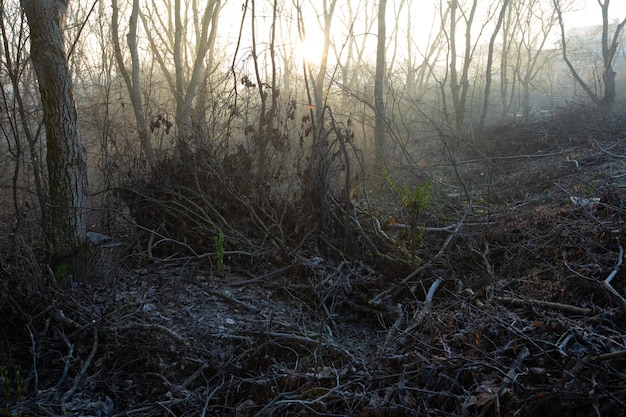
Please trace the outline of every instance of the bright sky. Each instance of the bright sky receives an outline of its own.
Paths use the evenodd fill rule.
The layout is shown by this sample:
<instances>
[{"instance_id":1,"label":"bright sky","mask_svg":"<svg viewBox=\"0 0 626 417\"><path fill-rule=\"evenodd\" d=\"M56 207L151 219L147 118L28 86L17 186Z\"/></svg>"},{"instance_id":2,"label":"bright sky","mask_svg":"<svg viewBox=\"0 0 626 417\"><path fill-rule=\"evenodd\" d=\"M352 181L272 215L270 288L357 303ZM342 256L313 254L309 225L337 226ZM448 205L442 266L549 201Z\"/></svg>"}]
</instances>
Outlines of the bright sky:
<instances>
[{"instance_id":1,"label":"bright sky","mask_svg":"<svg viewBox=\"0 0 626 417\"><path fill-rule=\"evenodd\" d=\"M602 23L601 10L597 0L579 0L580 4L580 10L569 13L566 17L566 24L570 25L574 27L579 26L589 26ZM609 14L609 20L623 20L626 15L626 1L622 0L604 0L606 1L610 1Z\"/></svg>"},{"instance_id":2,"label":"bright sky","mask_svg":"<svg viewBox=\"0 0 626 417\"><path fill-rule=\"evenodd\" d=\"M316 18L322 13L322 0L294 0L284 2L283 9L280 14L282 30L286 30L289 25L292 31L291 38L278 41L286 45L294 45L298 57L305 55L313 62L319 62L323 37ZM411 28L414 41L423 48L427 41L433 22L437 22L436 8L440 0L404 0L412 4L411 19ZM373 19L378 2L370 0L351 0L355 22L354 31L355 37L368 37L368 49L375 48L376 24L372 26L368 34L363 21ZM568 12L565 17L566 30L575 27L597 25L601 23L601 11L597 0L578 0L578 11ZM225 43L236 40L242 14L242 1L226 1L220 23ZM392 35L396 24L401 28L397 34L400 44L405 43L406 29L408 23L407 6L395 23L395 12L400 0L389 0L387 7L388 36ZM273 0L257 0L257 25L259 36L265 38L260 42L266 42L269 37ZM347 0L339 0L333 23L333 34L336 42L341 43L347 35L349 25L347 7ZM302 7L308 38L303 45L298 40L294 2ZM611 20L626 18L626 0L603 0L611 2L609 14ZM251 43L249 36L249 13L248 15L246 37L242 42L242 48L248 48ZM487 42L488 36L483 33L483 42ZM486 7L492 2L478 3Z\"/></svg>"}]
</instances>

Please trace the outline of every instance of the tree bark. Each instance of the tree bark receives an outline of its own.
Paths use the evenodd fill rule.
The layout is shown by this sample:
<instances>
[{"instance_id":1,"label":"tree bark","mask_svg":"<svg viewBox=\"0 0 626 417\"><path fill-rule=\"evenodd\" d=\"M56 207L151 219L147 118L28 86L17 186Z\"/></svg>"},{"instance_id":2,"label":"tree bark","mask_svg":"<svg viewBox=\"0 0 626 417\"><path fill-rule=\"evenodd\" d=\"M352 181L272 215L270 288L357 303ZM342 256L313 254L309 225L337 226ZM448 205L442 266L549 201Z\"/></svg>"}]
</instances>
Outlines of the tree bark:
<instances>
[{"instance_id":1,"label":"tree bark","mask_svg":"<svg viewBox=\"0 0 626 417\"><path fill-rule=\"evenodd\" d=\"M450 5L450 31L449 35L450 43L450 87L454 110L454 125L457 132L462 132L466 121L467 105L467 99L470 88L469 73L474 51L476 44L472 45L472 37L474 20L478 4L478 0L472 0L469 13L460 9L458 0L451 0ZM463 58L460 75L457 67L458 55L456 38L457 24L457 11L465 22L465 29L464 34L465 42Z\"/></svg>"},{"instance_id":2,"label":"tree bark","mask_svg":"<svg viewBox=\"0 0 626 417\"><path fill-rule=\"evenodd\" d=\"M601 42L603 61L603 70L602 77L604 85L604 92L600 104L601 109L612 112L616 97L616 82L615 84L616 73L613 68L614 59L617 49L619 37L622 30L626 24L626 17L618 24L611 40L609 40L609 20L608 13L610 0L601 1L597 0L602 10L602 38Z\"/></svg>"},{"instance_id":3,"label":"tree bark","mask_svg":"<svg viewBox=\"0 0 626 417\"><path fill-rule=\"evenodd\" d=\"M377 175L381 174L384 166L385 146L385 107L384 94L385 72L386 33L386 22L385 20L387 0L379 0L378 17L378 37L377 50L376 67L374 91L375 99L375 159Z\"/></svg>"},{"instance_id":4,"label":"tree bark","mask_svg":"<svg viewBox=\"0 0 626 417\"><path fill-rule=\"evenodd\" d=\"M489 42L487 62L484 94L483 101L483 106L478 126L478 130L482 130L484 127L486 116L488 111L489 101L491 91L492 77L492 71L494 52L495 41L503 23L510 1L511 0L503 0L499 16L495 27Z\"/></svg>"},{"instance_id":5,"label":"tree bark","mask_svg":"<svg viewBox=\"0 0 626 417\"><path fill-rule=\"evenodd\" d=\"M133 0L129 29L127 36L127 42L131 56L131 70L130 74L124 62L119 41L119 17L118 0L112 0L112 35L114 52L118 67L126 85L134 113L137 126L139 139L141 143L149 165L152 169L157 163L157 157L151 141L141 97L140 84L140 66L137 43L137 28L139 9L139 0Z\"/></svg>"},{"instance_id":6,"label":"tree bark","mask_svg":"<svg viewBox=\"0 0 626 417\"><path fill-rule=\"evenodd\" d=\"M87 176L85 151L81 142L77 121L77 116L68 62L63 40L63 26L68 0L20 0L30 25L31 57L38 79L45 126L47 151L46 159L48 168L50 201L49 220L44 231L51 249L52 265L58 279L66 278L82 269L80 252L84 250L86 238Z\"/></svg>"}]
</instances>

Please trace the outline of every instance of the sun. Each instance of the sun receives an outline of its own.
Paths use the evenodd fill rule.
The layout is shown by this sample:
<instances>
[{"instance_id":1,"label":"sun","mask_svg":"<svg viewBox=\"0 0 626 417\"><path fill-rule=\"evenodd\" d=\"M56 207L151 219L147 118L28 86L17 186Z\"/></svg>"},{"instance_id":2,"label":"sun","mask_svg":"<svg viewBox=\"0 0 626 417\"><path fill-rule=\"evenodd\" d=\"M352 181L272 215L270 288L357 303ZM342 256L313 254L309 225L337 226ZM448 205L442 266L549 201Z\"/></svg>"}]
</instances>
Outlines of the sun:
<instances>
[{"instance_id":1,"label":"sun","mask_svg":"<svg viewBox=\"0 0 626 417\"><path fill-rule=\"evenodd\" d=\"M317 33L314 35L310 35L298 43L296 51L298 59L301 61L302 60L310 64L319 64L321 60L323 52L324 37L322 33Z\"/></svg>"}]
</instances>

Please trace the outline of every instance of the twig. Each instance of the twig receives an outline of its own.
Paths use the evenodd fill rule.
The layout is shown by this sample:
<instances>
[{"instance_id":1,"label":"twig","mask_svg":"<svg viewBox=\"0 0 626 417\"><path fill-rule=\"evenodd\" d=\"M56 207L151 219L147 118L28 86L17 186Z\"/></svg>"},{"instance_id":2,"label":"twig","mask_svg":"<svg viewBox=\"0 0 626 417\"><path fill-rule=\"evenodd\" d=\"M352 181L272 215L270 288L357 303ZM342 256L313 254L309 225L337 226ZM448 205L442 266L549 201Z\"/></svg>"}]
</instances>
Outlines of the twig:
<instances>
[{"instance_id":1,"label":"twig","mask_svg":"<svg viewBox=\"0 0 626 417\"><path fill-rule=\"evenodd\" d=\"M482 256L485 267L490 278L492 282L492 284L487 292L487 298L489 299L493 297L493 293L495 289L495 274L494 269L489 260L489 247L488 243L485 243L485 247Z\"/></svg>"},{"instance_id":2,"label":"twig","mask_svg":"<svg viewBox=\"0 0 626 417\"><path fill-rule=\"evenodd\" d=\"M406 283L414 277L431 266L434 262L444 255L451 243L453 239L457 234L461 228L468 213L468 211L465 211L463 216L459 222L456 226L454 230L448 237L436 255L422 266L418 268L403 279L400 283Z\"/></svg>"},{"instance_id":3,"label":"twig","mask_svg":"<svg viewBox=\"0 0 626 417\"><path fill-rule=\"evenodd\" d=\"M617 158L622 159L626 157L626 155L622 155L611 152L603 148L597 140L593 142L596 144L595 145L604 153L610 156Z\"/></svg>"},{"instance_id":4,"label":"twig","mask_svg":"<svg viewBox=\"0 0 626 417\"><path fill-rule=\"evenodd\" d=\"M607 289L620 300L626 308L626 299L610 284L612 280L618 273L623 260L624 252L622 245L620 245L619 248L620 249L616 265L610 274L603 282L603 286Z\"/></svg>"},{"instance_id":5,"label":"twig","mask_svg":"<svg viewBox=\"0 0 626 417\"><path fill-rule=\"evenodd\" d=\"M77 323L72 319L64 315L64 312L61 310L53 310L50 314L50 316L60 322L64 327L68 327L73 329L74 330L79 330L84 326L82 326Z\"/></svg>"},{"instance_id":6,"label":"twig","mask_svg":"<svg viewBox=\"0 0 626 417\"><path fill-rule=\"evenodd\" d=\"M94 331L94 339L93 343L92 348L89 355L83 364L79 373L76 377L73 384L69 390L67 390L61 398L61 407L64 414L66 413L65 403L69 397L71 397L76 390L79 384L84 378L88 368L91 364L95 356L98 346L98 327L94 325L93 327Z\"/></svg>"},{"instance_id":7,"label":"twig","mask_svg":"<svg viewBox=\"0 0 626 417\"><path fill-rule=\"evenodd\" d=\"M209 366L208 362L204 362L201 366L188 377L185 380L181 385L181 387L188 390L197 379L205 370L209 368Z\"/></svg>"},{"instance_id":8,"label":"twig","mask_svg":"<svg viewBox=\"0 0 626 417\"><path fill-rule=\"evenodd\" d=\"M433 302L434 296L439 287L443 281L439 276L431 285L425 299L423 306L420 311L416 311L414 315L414 319L410 326L404 332L409 332L419 326L420 326L427 314L431 313ZM414 292L413 288L411 292Z\"/></svg>"},{"instance_id":9,"label":"twig","mask_svg":"<svg viewBox=\"0 0 626 417\"><path fill-rule=\"evenodd\" d=\"M68 352L64 362L65 362L63 371L55 387L55 392L59 391L67 376L69 369L71 360L73 356L74 346L61 331L55 329L58 334L63 340L68 348ZM58 398L55 394L55 399Z\"/></svg>"},{"instance_id":10,"label":"twig","mask_svg":"<svg viewBox=\"0 0 626 417\"><path fill-rule=\"evenodd\" d=\"M400 330L401 325L404 321L404 312L402 306L402 304L398 304L396 309L397 311L397 317L392 328L388 332L383 345L379 347L378 353L381 354L385 352L390 342Z\"/></svg>"},{"instance_id":11,"label":"twig","mask_svg":"<svg viewBox=\"0 0 626 417\"><path fill-rule=\"evenodd\" d=\"M207 397L205 400L204 406L201 414L200 417L205 417L208 408L209 402L213 396L221 387L219 384Z\"/></svg>"},{"instance_id":12,"label":"twig","mask_svg":"<svg viewBox=\"0 0 626 417\"><path fill-rule=\"evenodd\" d=\"M503 395L510 384L515 381L518 375L517 370L522 363L530 354L529 349L525 346L523 346L518 353L517 358L515 362L505 377L503 383L498 392L498 396Z\"/></svg>"},{"instance_id":13,"label":"twig","mask_svg":"<svg viewBox=\"0 0 626 417\"><path fill-rule=\"evenodd\" d=\"M553 302L538 300L525 300L517 298L505 297L493 297L498 302L514 306L527 305L536 305L544 307L551 308L561 311L573 314L583 315L587 316L592 314L594 310L586 308L583 308L565 304Z\"/></svg>"},{"instance_id":14,"label":"twig","mask_svg":"<svg viewBox=\"0 0 626 417\"><path fill-rule=\"evenodd\" d=\"M607 284L609 284L618 272L623 260L624 250L622 246L620 244L619 250L620 248L620 252L618 256L618 260L616 265L610 275L606 278L604 282Z\"/></svg>"},{"instance_id":15,"label":"twig","mask_svg":"<svg viewBox=\"0 0 626 417\"><path fill-rule=\"evenodd\" d=\"M235 287L244 286L253 283L257 282L262 281L275 275L284 273L285 272L292 268L305 265L301 261L300 263L292 264L286 266L257 277L242 281L227 284L230 286Z\"/></svg>"},{"instance_id":16,"label":"twig","mask_svg":"<svg viewBox=\"0 0 626 417\"><path fill-rule=\"evenodd\" d=\"M618 249L620 249L617 262L614 268L607 278L603 281L602 281L601 285L610 292L621 301L625 308L626 306L626 299L610 284L613 279L617 274L623 261L624 250L621 244ZM583 278L591 280L595 282L595 279L592 279L581 274L573 269L565 262L565 266L571 271L577 275Z\"/></svg>"},{"instance_id":17,"label":"twig","mask_svg":"<svg viewBox=\"0 0 626 417\"><path fill-rule=\"evenodd\" d=\"M421 272L429 268L441 257L445 254L453 239L457 234L461 228L468 213L467 209L463 215L463 216L456 226L454 230L448 237L436 255L426 263L416 269L399 282L399 284L405 284ZM380 293L373 298L372 304L376 305L380 304L382 299L396 291L398 286L394 286ZM415 292L412 287L412 292Z\"/></svg>"},{"instance_id":18,"label":"twig","mask_svg":"<svg viewBox=\"0 0 626 417\"><path fill-rule=\"evenodd\" d=\"M355 203L354 208L354 212L353 219L354 225L360 233L361 236L365 239L372 249L375 255L384 259L393 260L393 258L387 254L380 251L376 245L371 239L369 235L365 231L360 223L358 219L358 214L356 213L357 207ZM380 222L371 214L366 211L361 209L362 213L370 217L372 222L372 226L377 236L381 237L389 244L393 246L397 246L397 242L385 233L380 226Z\"/></svg>"},{"instance_id":19,"label":"twig","mask_svg":"<svg viewBox=\"0 0 626 417\"><path fill-rule=\"evenodd\" d=\"M251 304L242 301L235 298L230 292L226 291L211 290L210 292L215 295L233 303L239 306L241 306L253 311L257 312L261 310L261 309Z\"/></svg>"},{"instance_id":20,"label":"twig","mask_svg":"<svg viewBox=\"0 0 626 417\"><path fill-rule=\"evenodd\" d=\"M31 342L32 360L32 366L31 375L34 380L33 384L34 388L34 392L37 392L39 388L38 359L41 354L42 345L36 343L35 336L33 332L31 326L30 322L27 327L30 337ZM47 334L50 323L50 318L46 318L43 332L40 334L44 335ZM28 381L26 385L28 387Z\"/></svg>"},{"instance_id":21,"label":"twig","mask_svg":"<svg viewBox=\"0 0 626 417\"><path fill-rule=\"evenodd\" d=\"M425 300L424 305L424 310L429 313L432 308L433 300L433 299L436 292L443 280L442 278L437 278L430 287Z\"/></svg>"},{"instance_id":22,"label":"twig","mask_svg":"<svg viewBox=\"0 0 626 417\"><path fill-rule=\"evenodd\" d=\"M626 350L619 350L621 351L611 352L607 353L598 355L588 355L584 357L562 378L560 382L560 386L563 387L569 382L577 376L584 368L584 367L590 363L596 363L618 358L626 356Z\"/></svg>"},{"instance_id":23,"label":"twig","mask_svg":"<svg viewBox=\"0 0 626 417\"><path fill-rule=\"evenodd\" d=\"M156 324L132 323L128 324L117 329L120 330L131 330L135 329L156 331L165 334L169 336L178 342L184 344L186 339L176 333L172 330L164 326Z\"/></svg>"}]
</instances>

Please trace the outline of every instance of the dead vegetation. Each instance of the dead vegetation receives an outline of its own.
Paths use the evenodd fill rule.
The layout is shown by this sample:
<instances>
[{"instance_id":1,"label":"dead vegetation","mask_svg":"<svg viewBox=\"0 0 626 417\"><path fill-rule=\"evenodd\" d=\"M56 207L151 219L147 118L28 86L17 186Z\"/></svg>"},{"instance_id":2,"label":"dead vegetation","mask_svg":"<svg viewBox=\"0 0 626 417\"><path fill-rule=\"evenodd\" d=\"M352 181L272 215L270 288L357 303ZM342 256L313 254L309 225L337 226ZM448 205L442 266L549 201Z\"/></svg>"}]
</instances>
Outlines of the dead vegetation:
<instances>
[{"instance_id":1,"label":"dead vegetation","mask_svg":"<svg viewBox=\"0 0 626 417\"><path fill-rule=\"evenodd\" d=\"M61 288L55 285L38 254L36 236L6 234L2 242L1 351L2 415L163 416L347 416L511 416L515 415L620 416L626 411L626 349L624 245L626 230L623 217L626 192L624 119L616 117L602 121L570 117L506 127L485 134L485 143L527 141L509 154L488 148L479 138L468 139L462 153L482 176L457 186L460 198L445 188L455 176L437 178L436 199L419 220L425 224L417 264L407 258L409 234L400 209L390 198L384 207L355 201L346 214L342 200L329 200L330 213L323 228L313 229L315 214L303 203L288 203L247 183L245 151L241 150L218 163L206 155L187 164L164 163L153 177L141 179L118 190L130 211L120 210L116 237L126 245L113 279L104 276ZM215 238L221 232L227 237L221 250ZM223 266L216 261L222 251Z\"/></svg>"}]
</instances>

